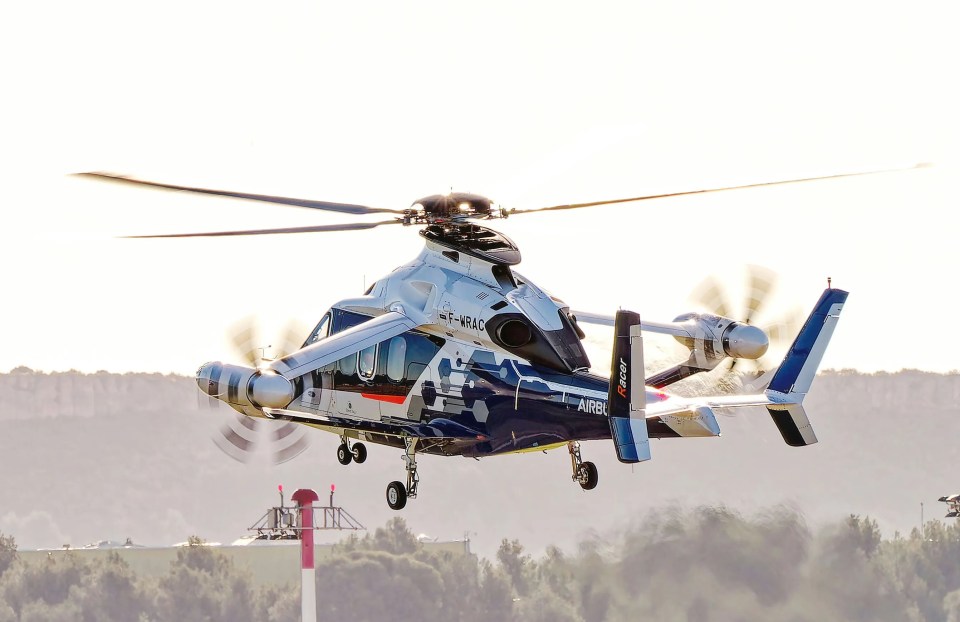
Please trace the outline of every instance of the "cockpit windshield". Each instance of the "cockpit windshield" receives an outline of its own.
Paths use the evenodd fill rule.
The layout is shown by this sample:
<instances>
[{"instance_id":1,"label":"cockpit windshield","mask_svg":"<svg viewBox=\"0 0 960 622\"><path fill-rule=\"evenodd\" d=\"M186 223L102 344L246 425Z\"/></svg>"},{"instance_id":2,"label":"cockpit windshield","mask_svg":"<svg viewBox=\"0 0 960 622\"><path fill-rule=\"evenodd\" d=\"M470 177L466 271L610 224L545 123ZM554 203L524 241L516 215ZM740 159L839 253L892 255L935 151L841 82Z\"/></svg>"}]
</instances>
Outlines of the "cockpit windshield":
<instances>
[{"instance_id":1,"label":"cockpit windshield","mask_svg":"<svg viewBox=\"0 0 960 622\"><path fill-rule=\"evenodd\" d=\"M305 347L321 340L329 335L331 313L328 311L321 319L302 346Z\"/></svg>"}]
</instances>

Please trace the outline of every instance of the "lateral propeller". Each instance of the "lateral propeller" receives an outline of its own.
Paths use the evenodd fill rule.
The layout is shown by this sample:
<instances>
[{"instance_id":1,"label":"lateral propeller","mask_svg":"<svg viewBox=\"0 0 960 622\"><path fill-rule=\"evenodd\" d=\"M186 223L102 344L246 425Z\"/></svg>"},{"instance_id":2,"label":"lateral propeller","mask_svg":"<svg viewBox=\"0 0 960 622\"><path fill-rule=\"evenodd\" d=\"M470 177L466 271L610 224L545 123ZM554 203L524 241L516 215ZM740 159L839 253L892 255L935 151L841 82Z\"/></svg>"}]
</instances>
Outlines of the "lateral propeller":
<instances>
[{"instance_id":1,"label":"lateral propeller","mask_svg":"<svg viewBox=\"0 0 960 622\"><path fill-rule=\"evenodd\" d=\"M769 378L769 373L775 369L800 327L803 320L802 310L796 308L774 317L765 318L765 313L775 295L778 279L774 271L760 265L747 265L744 277L744 301L740 304L733 304L729 293L718 275L709 276L695 288L691 299L705 310L716 315L731 318L762 329L769 338L769 346L767 352L757 359L742 359L732 358L720 366L719 383L729 390L738 387L735 378L739 376L740 386L749 391L761 390Z\"/></svg>"},{"instance_id":2,"label":"lateral propeller","mask_svg":"<svg viewBox=\"0 0 960 622\"><path fill-rule=\"evenodd\" d=\"M231 409L231 415L213 438L214 443L228 456L240 462L251 462L257 455L267 454L274 464L281 464L294 458L308 448L308 437L304 427L291 422L249 417ZM230 334L231 343L238 354L248 366L258 368L266 361L265 354L269 351L278 358L300 348L305 331L295 323L288 324L282 333L277 346L268 345L261 339L258 324L251 316L234 325ZM211 397L200 396L214 405L219 405L220 401Z\"/></svg>"}]
</instances>

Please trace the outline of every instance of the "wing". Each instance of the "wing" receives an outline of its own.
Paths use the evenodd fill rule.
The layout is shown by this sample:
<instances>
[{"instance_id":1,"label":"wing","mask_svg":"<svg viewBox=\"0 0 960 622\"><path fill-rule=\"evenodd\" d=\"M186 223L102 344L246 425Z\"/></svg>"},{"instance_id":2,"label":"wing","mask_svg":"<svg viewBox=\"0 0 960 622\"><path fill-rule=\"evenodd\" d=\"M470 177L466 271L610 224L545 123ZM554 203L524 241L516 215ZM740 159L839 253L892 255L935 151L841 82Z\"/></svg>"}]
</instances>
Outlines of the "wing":
<instances>
[{"instance_id":1,"label":"wing","mask_svg":"<svg viewBox=\"0 0 960 622\"><path fill-rule=\"evenodd\" d=\"M320 369L343 358L420 326L425 322L425 318L416 318L398 311L391 311L344 331L334 334L270 364L269 368L289 380ZM489 440L481 432L445 418L433 419L427 423L402 419L384 418L378 421L327 414L275 408L262 408L263 412L270 418L344 429L399 438L412 437L422 439L433 446L444 445L468 445Z\"/></svg>"},{"instance_id":2,"label":"wing","mask_svg":"<svg viewBox=\"0 0 960 622\"><path fill-rule=\"evenodd\" d=\"M310 373L371 346L416 328L422 324L424 319L396 311L391 311L355 326L330 336L288 355L274 361L269 365L269 369L291 381L300 376Z\"/></svg>"}]
</instances>

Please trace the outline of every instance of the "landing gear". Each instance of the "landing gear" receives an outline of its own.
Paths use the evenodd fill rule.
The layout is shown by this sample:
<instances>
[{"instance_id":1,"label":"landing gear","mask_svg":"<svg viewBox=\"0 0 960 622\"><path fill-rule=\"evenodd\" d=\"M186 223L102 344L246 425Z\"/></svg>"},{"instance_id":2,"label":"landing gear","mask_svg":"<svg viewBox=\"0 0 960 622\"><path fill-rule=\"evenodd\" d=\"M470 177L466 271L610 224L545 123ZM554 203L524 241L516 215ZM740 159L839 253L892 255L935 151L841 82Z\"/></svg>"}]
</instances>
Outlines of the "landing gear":
<instances>
[{"instance_id":1,"label":"landing gear","mask_svg":"<svg viewBox=\"0 0 960 622\"><path fill-rule=\"evenodd\" d=\"M405 448L403 457L407 474L405 487L400 481L391 482L387 487L386 494L389 507L394 510L399 510L404 507L408 498L416 498L419 479L417 472L416 455L416 446L419 439L404 437Z\"/></svg>"},{"instance_id":2,"label":"landing gear","mask_svg":"<svg viewBox=\"0 0 960 622\"><path fill-rule=\"evenodd\" d=\"M578 441L569 441L568 446L570 454L573 473L572 478L577 483L585 490L592 490L598 485L598 471L596 467L592 462L581 460L580 447Z\"/></svg>"},{"instance_id":3,"label":"landing gear","mask_svg":"<svg viewBox=\"0 0 960 622\"><path fill-rule=\"evenodd\" d=\"M588 462L582 462L578 470L575 478L584 490L591 490L596 487L598 480L598 471L595 465L591 462L587 461Z\"/></svg>"},{"instance_id":4,"label":"landing gear","mask_svg":"<svg viewBox=\"0 0 960 622\"><path fill-rule=\"evenodd\" d=\"M394 510L400 510L405 506L407 498L407 493L402 483L398 481L394 481L387 485L386 495L388 506Z\"/></svg>"},{"instance_id":5,"label":"landing gear","mask_svg":"<svg viewBox=\"0 0 960 622\"><path fill-rule=\"evenodd\" d=\"M367 457L367 451L365 445L359 442L355 443L351 447L346 436L341 436L342 444L338 447L337 454L338 461L343 465L348 465L352 460L358 463L363 463Z\"/></svg>"},{"instance_id":6,"label":"landing gear","mask_svg":"<svg viewBox=\"0 0 960 622\"><path fill-rule=\"evenodd\" d=\"M364 444L358 442L353 445L352 450L352 456L354 461L359 464L365 461L367 457L367 452L366 448Z\"/></svg>"}]
</instances>

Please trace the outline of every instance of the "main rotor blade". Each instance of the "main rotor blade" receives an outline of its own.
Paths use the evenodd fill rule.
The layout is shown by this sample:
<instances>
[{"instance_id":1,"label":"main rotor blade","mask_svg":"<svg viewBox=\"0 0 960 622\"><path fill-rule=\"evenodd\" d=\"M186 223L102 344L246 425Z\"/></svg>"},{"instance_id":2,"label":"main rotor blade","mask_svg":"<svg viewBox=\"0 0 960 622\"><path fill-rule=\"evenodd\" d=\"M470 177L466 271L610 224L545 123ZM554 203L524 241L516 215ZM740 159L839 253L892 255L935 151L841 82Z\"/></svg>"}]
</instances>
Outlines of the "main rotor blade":
<instances>
[{"instance_id":1,"label":"main rotor blade","mask_svg":"<svg viewBox=\"0 0 960 622\"><path fill-rule=\"evenodd\" d=\"M927 167L929 164L918 164L912 167L889 169L837 174L821 176L748 184L734 186L702 189L642 196L589 202L568 204L526 209L509 209L508 215L545 211L565 210L646 200L724 191L769 186L780 185L830 179L868 175L895 172Z\"/></svg>"},{"instance_id":2,"label":"main rotor blade","mask_svg":"<svg viewBox=\"0 0 960 622\"><path fill-rule=\"evenodd\" d=\"M298 233L342 231L371 229L382 225L403 224L398 220L390 220L371 223L350 223L334 225L322 225L295 227L266 229L244 230L175 234L140 235L134 236L120 236L129 239L166 238L203 237L212 237Z\"/></svg>"},{"instance_id":3,"label":"main rotor blade","mask_svg":"<svg viewBox=\"0 0 960 622\"><path fill-rule=\"evenodd\" d=\"M370 207L361 205L283 197L186 186L156 182L103 172L86 172L77 175L104 180L141 186L146 186L164 189L214 195L300 207L358 215L378 213L404 214L403 210Z\"/></svg>"}]
</instances>

